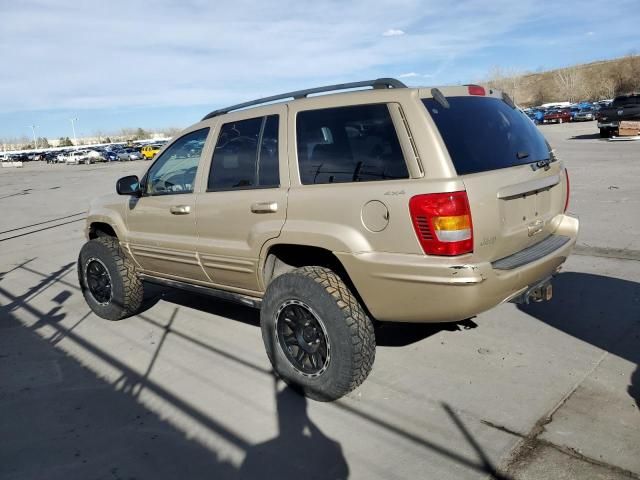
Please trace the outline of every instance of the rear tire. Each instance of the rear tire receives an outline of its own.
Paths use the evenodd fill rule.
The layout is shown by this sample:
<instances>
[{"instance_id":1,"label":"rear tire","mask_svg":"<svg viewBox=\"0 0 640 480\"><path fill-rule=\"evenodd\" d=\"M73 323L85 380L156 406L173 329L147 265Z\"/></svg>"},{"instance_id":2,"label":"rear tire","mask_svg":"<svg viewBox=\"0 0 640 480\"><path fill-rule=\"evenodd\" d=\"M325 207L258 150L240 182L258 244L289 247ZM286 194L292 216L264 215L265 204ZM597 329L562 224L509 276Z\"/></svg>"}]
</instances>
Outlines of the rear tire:
<instances>
[{"instance_id":1,"label":"rear tire","mask_svg":"<svg viewBox=\"0 0 640 480\"><path fill-rule=\"evenodd\" d=\"M316 266L301 267L279 276L270 283L265 294L261 309L261 323L262 335L266 351L276 373L287 383L297 387L307 396L318 401L330 401L338 399L358 387L369 376L375 357L375 335L372 322L356 298L339 276L327 268Z\"/></svg>"},{"instance_id":2,"label":"rear tire","mask_svg":"<svg viewBox=\"0 0 640 480\"><path fill-rule=\"evenodd\" d=\"M600 128L599 133L600 131L600 138L609 138L610 134L609 130L605 128Z\"/></svg>"},{"instance_id":3,"label":"rear tire","mask_svg":"<svg viewBox=\"0 0 640 480\"><path fill-rule=\"evenodd\" d=\"M78 270L79 282L85 299L92 311L102 318L110 320L119 320L134 315L140 311L143 305L144 291L142 281L137 277L134 265L121 248L117 238L111 237L99 237L85 243L80 252L78 260Z\"/></svg>"}]
</instances>

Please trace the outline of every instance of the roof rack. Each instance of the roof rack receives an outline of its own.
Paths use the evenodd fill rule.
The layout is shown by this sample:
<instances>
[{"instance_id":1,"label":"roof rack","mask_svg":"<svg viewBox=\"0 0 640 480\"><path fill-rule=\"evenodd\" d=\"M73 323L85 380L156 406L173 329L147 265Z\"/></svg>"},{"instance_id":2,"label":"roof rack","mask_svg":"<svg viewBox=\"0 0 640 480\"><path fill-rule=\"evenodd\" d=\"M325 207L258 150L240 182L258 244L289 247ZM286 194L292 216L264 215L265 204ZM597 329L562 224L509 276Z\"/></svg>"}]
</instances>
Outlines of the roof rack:
<instances>
[{"instance_id":1,"label":"roof rack","mask_svg":"<svg viewBox=\"0 0 640 480\"><path fill-rule=\"evenodd\" d=\"M353 89L365 87L373 87L374 89L395 88L406 88L407 86L402 82L393 78L378 78L380 79L331 85L296 91L263 98L238 104L211 112L202 119L203 121L208 119L234 111L249 107L291 98L296 99L304 98L312 94L342 90Z\"/></svg>"}]
</instances>

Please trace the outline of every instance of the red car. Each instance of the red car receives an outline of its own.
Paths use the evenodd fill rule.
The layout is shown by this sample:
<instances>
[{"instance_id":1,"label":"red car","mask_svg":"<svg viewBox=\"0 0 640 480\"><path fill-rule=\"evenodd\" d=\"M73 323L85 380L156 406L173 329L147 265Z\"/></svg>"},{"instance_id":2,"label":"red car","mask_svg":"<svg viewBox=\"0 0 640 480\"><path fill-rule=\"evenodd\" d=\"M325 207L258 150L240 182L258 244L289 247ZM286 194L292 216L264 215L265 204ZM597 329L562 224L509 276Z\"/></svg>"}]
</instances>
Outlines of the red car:
<instances>
[{"instance_id":1,"label":"red car","mask_svg":"<svg viewBox=\"0 0 640 480\"><path fill-rule=\"evenodd\" d=\"M570 109L554 109L544 114L543 123L562 123L571 121L571 113Z\"/></svg>"}]
</instances>

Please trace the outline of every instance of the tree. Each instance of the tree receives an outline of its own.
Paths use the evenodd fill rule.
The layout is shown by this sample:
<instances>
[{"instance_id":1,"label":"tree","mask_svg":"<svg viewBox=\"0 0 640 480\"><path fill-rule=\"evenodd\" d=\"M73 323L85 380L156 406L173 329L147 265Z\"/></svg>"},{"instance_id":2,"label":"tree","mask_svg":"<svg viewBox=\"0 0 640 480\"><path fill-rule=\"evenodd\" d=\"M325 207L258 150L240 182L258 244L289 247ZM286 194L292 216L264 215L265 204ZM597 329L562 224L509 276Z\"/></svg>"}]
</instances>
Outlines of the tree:
<instances>
[{"instance_id":1,"label":"tree","mask_svg":"<svg viewBox=\"0 0 640 480\"><path fill-rule=\"evenodd\" d=\"M490 69L487 83L492 87L502 91L508 95L516 104L520 99L523 74L512 68L506 69L499 66L495 66Z\"/></svg>"},{"instance_id":2,"label":"tree","mask_svg":"<svg viewBox=\"0 0 640 480\"><path fill-rule=\"evenodd\" d=\"M37 143L39 147L44 148L50 148L51 145L49 143L47 138L43 137L39 137L37 140Z\"/></svg>"},{"instance_id":3,"label":"tree","mask_svg":"<svg viewBox=\"0 0 640 480\"><path fill-rule=\"evenodd\" d=\"M144 129L140 128L139 127L136 131L135 136L137 140L142 140L148 138L149 134Z\"/></svg>"},{"instance_id":4,"label":"tree","mask_svg":"<svg viewBox=\"0 0 640 480\"><path fill-rule=\"evenodd\" d=\"M112 141L110 137L106 137L104 140L104 143L112 143Z\"/></svg>"},{"instance_id":5,"label":"tree","mask_svg":"<svg viewBox=\"0 0 640 480\"><path fill-rule=\"evenodd\" d=\"M573 103L577 100L583 87L584 83L584 79L580 71L576 68L568 68L566 69L558 70L554 76L554 81L561 97L561 98Z\"/></svg>"},{"instance_id":6,"label":"tree","mask_svg":"<svg viewBox=\"0 0 640 480\"><path fill-rule=\"evenodd\" d=\"M617 88L618 88L618 84L615 78L611 77L605 77L600 80L599 85L599 91L597 92L599 97L605 99L609 99L613 98L616 94Z\"/></svg>"},{"instance_id":7,"label":"tree","mask_svg":"<svg viewBox=\"0 0 640 480\"><path fill-rule=\"evenodd\" d=\"M62 147L66 147L73 146L73 144L69 138L70 137L60 137L59 142L59 146Z\"/></svg>"},{"instance_id":8,"label":"tree","mask_svg":"<svg viewBox=\"0 0 640 480\"><path fill-rule=\"evenodd\" d=\"M161 132L164 136L172 138L182 131L182 129L181 128L173 127L169 127L162 130L161 131Z\"/></svg>"}]
</instances>

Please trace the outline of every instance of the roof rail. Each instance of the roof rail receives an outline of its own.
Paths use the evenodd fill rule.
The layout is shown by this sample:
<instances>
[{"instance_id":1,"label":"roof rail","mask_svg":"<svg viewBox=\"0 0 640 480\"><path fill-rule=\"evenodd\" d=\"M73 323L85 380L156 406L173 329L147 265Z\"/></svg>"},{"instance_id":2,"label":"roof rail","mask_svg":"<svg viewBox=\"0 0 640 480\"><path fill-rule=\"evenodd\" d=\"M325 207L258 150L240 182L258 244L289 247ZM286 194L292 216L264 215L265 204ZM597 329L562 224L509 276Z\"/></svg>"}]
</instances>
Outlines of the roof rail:
<instances>
[{"instance_id":1,"label":"roof rail","mask_svg":"<svg viewBox=\"0 0 640 480\"><path fill-rule=\"evenodd\" d=\"M302 90L295 91L259 99L234 105L221 109L216 110L205 116L202 121L237 110L249 107L291 98L295 99L304 98L311 94L366 87L373 87L374 89L391 88L406 88L407 86L402 82L393 78L378 78L380 79L331 85Z\"/></svg>"}]
</instances>

